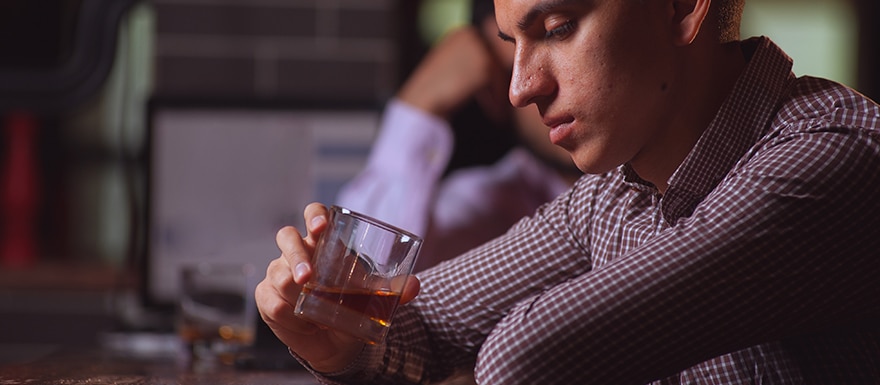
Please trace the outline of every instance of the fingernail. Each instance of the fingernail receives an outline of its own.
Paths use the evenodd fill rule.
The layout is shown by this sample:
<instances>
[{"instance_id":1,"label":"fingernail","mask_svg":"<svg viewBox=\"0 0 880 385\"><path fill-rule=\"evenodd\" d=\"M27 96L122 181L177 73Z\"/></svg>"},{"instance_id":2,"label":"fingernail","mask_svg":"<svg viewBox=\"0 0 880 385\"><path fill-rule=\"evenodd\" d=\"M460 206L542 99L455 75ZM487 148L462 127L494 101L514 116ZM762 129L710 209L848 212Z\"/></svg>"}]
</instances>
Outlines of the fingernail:
<instances>
[{"instance_id":1,"label":"fingernail","mask_svg":"<svg viewBox=\"0 0 880 385\"><path fill-rule=\"evenodd\" d=\"M327 221L326 220L325 216L321 215L322 216L317 216L311 219L311 228L315 228L325 223Z\"/></svg>"},{"instance_id":2,"label":"fingernail","mask_svg":"<svg viewBox=\"0 0 880 385\"><path fill-rule=\"evenodd\" d=\"M308 264L304 263L301 263L297 264L294 270L294 277L297 282L300 282L303 278L309 272L309 268Z\"/></svg>"}]
</instances>

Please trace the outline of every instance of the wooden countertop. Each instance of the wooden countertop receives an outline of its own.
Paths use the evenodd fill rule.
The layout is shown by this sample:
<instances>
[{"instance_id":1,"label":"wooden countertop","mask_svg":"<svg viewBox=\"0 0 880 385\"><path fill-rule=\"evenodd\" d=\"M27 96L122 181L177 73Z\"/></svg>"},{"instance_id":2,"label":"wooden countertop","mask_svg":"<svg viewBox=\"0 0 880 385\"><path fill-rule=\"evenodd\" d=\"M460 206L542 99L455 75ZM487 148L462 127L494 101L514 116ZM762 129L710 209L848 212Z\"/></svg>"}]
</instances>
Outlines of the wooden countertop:
<instances>
[{"instance_id":1,"label":"wooden countertop","mask_svg":"<svg viewBox=\"0 0 880 385\"><path fill-rule=\"evenodd\" d=\"M81 384L98 385L123 384L130 385L153 384L208 385L238 384L257 385L279 384L296 385L314 385L318 382L303 369L283 370L248 370L222 365L205 368L194 367L169 356L161 357L138 356L103 350L69 349L55 352L29 362L0 365L0 384L54 384L77 385Z\"/></svg>"}]
</instances>

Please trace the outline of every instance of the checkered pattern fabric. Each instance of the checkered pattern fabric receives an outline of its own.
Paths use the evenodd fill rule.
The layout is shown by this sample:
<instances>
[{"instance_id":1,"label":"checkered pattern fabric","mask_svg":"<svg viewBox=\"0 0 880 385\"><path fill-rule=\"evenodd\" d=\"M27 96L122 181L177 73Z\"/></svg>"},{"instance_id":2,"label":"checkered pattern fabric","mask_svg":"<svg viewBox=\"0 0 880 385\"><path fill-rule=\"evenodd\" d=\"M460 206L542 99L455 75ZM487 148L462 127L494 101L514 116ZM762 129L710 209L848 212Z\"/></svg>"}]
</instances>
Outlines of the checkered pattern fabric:
<instances>
[{"instance_id":1,"label":"checkered pattern fabric","mask_svg":"<svg viewBox=\"0 0 880 385\"><path fill-rule=\"evenodd\" d=\"M383 384L428 383L445 377L456 367L473 366L480 384L880 384L880 278L880 109L876 104L845 87L822 79L793 77L790 59L765 37L745 42L752 55L749 64L717 116L672 178L663 196L625 166L608 174L583 176L573 188L516 225L506 235L424 273L420 297L400 310L385 345L370 347L348 374L321 381Z\"/></svg>"}]
</instances>

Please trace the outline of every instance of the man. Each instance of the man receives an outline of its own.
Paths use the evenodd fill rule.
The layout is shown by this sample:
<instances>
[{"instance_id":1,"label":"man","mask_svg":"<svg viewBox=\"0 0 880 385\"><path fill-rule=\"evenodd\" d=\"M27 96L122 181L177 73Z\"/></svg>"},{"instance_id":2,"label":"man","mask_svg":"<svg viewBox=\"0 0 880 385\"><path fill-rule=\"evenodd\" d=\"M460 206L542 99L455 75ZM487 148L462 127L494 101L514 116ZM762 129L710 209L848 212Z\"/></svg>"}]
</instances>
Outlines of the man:
<instances>
[{"instance_id":1,"label":"man","mask_svg":"<svg viewBox=\"0 0 880 385\"><path fill-rule=\"evenodd\" d=\"M499 39L491 1L479 0L474 3L474 25L451 30L429 53L385 109L380 131L365 169L341 190L337 204L382 220L422 236L424 241L415 270L420 271L464 252L502 234L520 219L566 190L582 174L573 164L566 151L551 144L535 108L512 110L507 95L514 47ZM491 165L459 167L447 176L442 175L453 157L454 135L462 129L481 130L518 139L519 144ZM467 113L476 109L462 107L473 99L481 111L502 128L481 127L481 119L468 117Z\"/></svg>"},{"instance_id":2,"label":"man","mask_svg":"<svg viewBox=\"0 0 880 385\"><path fill-rule=\"evenodd\" d=\"M312 272L307 260L326 220L320 204L305 208L309 234L301 239L291 227L279 231L280 258L271 264L256 294L263 317L297 357L328 383L426 383L456 368L475 363L476 381L485 384L678 384L857 384L880 383L880 335L876 329L880 303L880 198L880 107L856 92L826 80L793 77L790 59L766 38L737 40L742 3L737 0L496 0L496 14L501 37L516 46L510 97L515 106L537 104L553 142L568 150L585 175L572 188L497 239L420 276L421 289L414 279L384 344L366 346L343 335L298 321L290 313L299 288Z\"/></svg>"}]
</instances>

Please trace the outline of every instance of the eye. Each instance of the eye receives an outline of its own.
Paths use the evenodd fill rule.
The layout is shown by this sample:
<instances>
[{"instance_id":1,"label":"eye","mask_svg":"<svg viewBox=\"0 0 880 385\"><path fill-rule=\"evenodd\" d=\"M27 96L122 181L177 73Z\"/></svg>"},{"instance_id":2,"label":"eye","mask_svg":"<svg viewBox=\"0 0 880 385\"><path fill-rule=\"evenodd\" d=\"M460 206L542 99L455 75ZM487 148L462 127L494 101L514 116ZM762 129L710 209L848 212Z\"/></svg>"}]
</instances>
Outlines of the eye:
<instances>
[{"instance_id":1,"label":"eye","mask_svg":"<svg viewBox=\"0 0 880 385\"><path fill-rule=\"evenodd\" d=\"M549 29L545 32L545 38L564 39L574 30L575 26L574 22L570 20L566 20L564 23L556 27Z\"/></svg>"}]
</instances>

